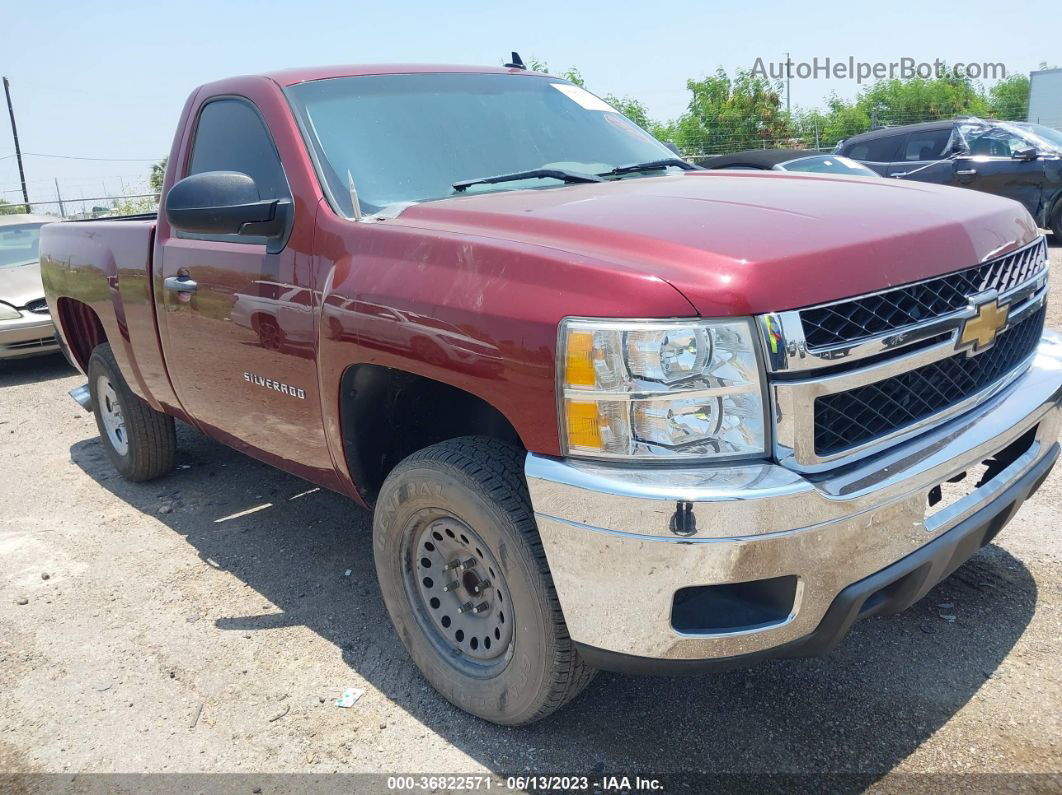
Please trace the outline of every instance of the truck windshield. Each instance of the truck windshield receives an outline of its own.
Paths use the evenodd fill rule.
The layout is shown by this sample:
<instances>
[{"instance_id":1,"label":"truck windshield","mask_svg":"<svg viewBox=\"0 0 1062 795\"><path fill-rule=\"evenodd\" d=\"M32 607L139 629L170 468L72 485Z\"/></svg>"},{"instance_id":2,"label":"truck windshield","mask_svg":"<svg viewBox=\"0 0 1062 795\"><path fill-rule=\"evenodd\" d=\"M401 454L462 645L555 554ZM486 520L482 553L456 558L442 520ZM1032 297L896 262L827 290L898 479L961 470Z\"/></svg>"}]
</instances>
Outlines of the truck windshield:
<instances>
[{"instance_id":1,"label":"truck windshield","mask_svg":"<svg viewBox=\"0 0 1062 795\"><path fill-rule=\"evenodd\" d=\"M827 156L813 156L801 158L779 164L778 168L787 171L835 174L880 177L878 173L848 158L834 155Z\"/></svg>"},{"instance_id":2,"label":"truck windshield","mask_svg":"<svg viewBox=\"0 0 1062 795\"><path fill-rule=\"evenodd\" d=\"M0 225L0 269L24 265L38 260L39 231L42 223L32 224Z\"/></svg>"},{"instance_id":3,"label":"truck windshield","mask_svg":"<svg viewBox=\"0 0 1062 795\"><path fill-rule=\"evenodd\" d=\"M348 178L353 181L363 211L371 214L391 205L490 191L561 187L564 181L543 178L474 185L459 193L453 189L454 183L498 175L547 169L587 174L605 172L622 165L674 158L672 151L595 96L565 81L530 75L461 73L341 77L290 86L287 93L317 159L321 178L328 186L338 211L353 217Z\"/></svg>"}]
</instances>

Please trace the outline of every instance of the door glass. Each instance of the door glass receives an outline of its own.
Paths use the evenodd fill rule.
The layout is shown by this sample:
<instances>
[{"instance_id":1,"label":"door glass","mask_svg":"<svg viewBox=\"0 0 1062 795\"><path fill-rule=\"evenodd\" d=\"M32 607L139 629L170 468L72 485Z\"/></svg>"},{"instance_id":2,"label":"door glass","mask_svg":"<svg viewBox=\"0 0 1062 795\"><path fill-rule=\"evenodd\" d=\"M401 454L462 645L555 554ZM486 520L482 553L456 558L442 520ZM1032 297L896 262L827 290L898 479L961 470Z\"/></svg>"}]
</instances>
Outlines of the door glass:
<instances>
[{"instance_id":1,"label":"door glass","mask_svg":"<svg viewBox=\"0 0 1062 795\"><path fill-rule=\"evenodd\" d=\"M245 101L233 99L219 99L205 105L200 115L188 171L189 175L212 171L236 171L246 174L254 180L262 199L276 199L289 198L290 194L278 153L270 136L257 112Z\"/></svg>"},{"instance_id":2,"label":"door glass","mask_svg":"<svg viewBox=\"0 0 1062 795\"><path fill-rule=\"evenodd\" d=\"M885 163L893 161L900 142L904 135L893 135L854 144L844 152L845 155L855 160Z\"/></svg>"},{"instance_id":3,"label":"door glass","mask_svg":"<svg viewBox=\"0 0 1062 795\"><path fill-rule=\"evenodd\" d=\"M949 128L912 133L908 136L900 159L906 161L923 161L938 160L944 158L948 151L948 146L953 129Z\"/></svg>"},{"instance_id":4,"label":"door glass","mask_svg":"<svg viewBox=\"0 0 1062 795\"><path fill-rule=\"evenodd\" d=\"M1012 132L999 127L986 127L964 126L962 130L970 154L974 156L985 156L1010 158L1014 152L1032 146L1026 140Z\"/></svg>"}]
</instances>

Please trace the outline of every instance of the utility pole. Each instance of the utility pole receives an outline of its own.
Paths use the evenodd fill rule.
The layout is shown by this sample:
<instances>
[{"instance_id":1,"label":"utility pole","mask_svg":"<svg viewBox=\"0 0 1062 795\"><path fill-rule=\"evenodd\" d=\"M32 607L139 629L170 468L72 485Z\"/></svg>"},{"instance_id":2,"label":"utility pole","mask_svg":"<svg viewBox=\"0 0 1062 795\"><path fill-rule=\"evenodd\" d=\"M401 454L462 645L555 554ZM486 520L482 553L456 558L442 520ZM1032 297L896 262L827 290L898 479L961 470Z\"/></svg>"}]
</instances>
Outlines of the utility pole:
<instances>
[{"instance_id":1,"label":"utility pole","mask_svg":"<svg viewBox=\"0 0 1062 795\"><path fill-rule=\"evenodd\" d=\"M14 142L16 156L20 178L22 192L25 204L25 211L29 214L30 208L23 164L21 152L11 98L10 91L10 84L8 79L5 75L2 79L5 92Z\"/></svg>"},{"instance_id":2,"label":"utility pole","mask_svg":"<svg viewBox=\"0 0 1062 795\"><path fill-rule=\"evenodd\" d=\"M66 216L62 198L57 177L55 179L54 177L57 199L61 217L65 218Z\"/></svg>"},{"instance_id":3,"label":"utility pole","mask_svg":"<svg viewBox=\"0 0 1062 795\"><path fill-rule=\"evenodd\" d=\"M791 59L790 54L787 50L786 55L786 102L787 114L789 114L791 110L790 103L790 88L791 66Z\"/></svg>"}]
</instances>

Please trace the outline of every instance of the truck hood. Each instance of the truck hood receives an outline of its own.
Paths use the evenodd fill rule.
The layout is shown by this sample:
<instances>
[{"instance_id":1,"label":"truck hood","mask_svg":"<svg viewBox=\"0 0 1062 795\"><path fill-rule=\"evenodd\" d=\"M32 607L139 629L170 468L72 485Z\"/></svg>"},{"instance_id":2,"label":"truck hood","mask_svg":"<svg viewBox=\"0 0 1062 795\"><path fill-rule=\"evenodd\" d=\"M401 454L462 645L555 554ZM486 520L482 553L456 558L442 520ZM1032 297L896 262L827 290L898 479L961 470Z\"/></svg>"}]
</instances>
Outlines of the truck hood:
<instances>
[{"instance_id":1,"label":"truck hood","mask_svg":"<svg viewBox=\"0 0 1062 795\"><path fill-rule=\"evenodd\" d=\"M44 292L39 262L33 262L22 265L0 268L0 300L18 308L24 306L30 302L44 297Z\"/></svg>"},{"instance_id":2,"label":"truck hood","mask_svg":"<svg viewBox=\"0 0 1062 795\"><path fill-rule=\"evenodd\" d=\"M501 239L557 249L567 254L658 277L677 288L702 316L742 315L796 308L865 293L969 267L1032 241L1038 233L1033 220L1018 203L972 190L882 179L769 172L698 171L672 176L659 176L537 190L517 190L451 198L410 206L392 223L444 232Z\"/></svg>"}]
</instances>

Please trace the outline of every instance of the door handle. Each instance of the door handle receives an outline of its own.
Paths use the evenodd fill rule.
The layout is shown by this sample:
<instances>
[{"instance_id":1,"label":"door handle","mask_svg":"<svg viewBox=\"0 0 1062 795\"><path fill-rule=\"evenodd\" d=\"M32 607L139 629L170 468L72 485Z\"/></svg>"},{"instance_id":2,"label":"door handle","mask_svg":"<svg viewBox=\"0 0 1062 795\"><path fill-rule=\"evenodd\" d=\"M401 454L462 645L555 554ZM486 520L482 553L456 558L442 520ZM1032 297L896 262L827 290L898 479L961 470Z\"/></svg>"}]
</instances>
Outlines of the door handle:
<instances>
[{"instance_id":1,"label":"door handle","mask_svg":"<svg viewBox=\"0 0 1062 795\"><path fill-rule=\"evenodd\" d=\"M172 276L164 278L164 286L166 289L178 292L189 293L195 292L197 288L197 282L187 277Z\"/></svg>"},{"instance_id":2,"label":"door handle","mask_svg":"<svg viewBox=\"0 0 1062 795\"><path fill-rule=\"evenodd\" d=\"M890 175L890 176L894 178L901 178L907 176L907 172L901 172Z\"/></svg>"},{"instance_id":3,"label":"door handle","mask_svg":"<svg viewBox=\"0 0 1062 795\"><path fill-rule=\"evenodd\" d=\"M966 169L962 170L957 170L955 173L960 176L971 176L976 175L977 172L976 169Z\"/></svg>"}]
</instances>

